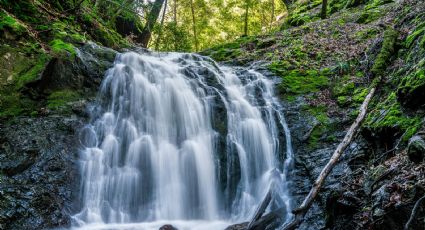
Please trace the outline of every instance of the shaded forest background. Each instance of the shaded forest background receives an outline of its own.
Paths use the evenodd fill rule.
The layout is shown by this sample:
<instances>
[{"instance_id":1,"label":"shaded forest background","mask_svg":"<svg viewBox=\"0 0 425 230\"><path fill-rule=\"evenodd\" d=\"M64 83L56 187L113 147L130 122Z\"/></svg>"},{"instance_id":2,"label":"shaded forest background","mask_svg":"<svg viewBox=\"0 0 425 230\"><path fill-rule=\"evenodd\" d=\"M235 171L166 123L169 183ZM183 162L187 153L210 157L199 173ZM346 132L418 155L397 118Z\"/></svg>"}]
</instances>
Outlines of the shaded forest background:
<instances>
[{"instance_id":1,"label":"shaded forest background","mask_svg":"<svg viewBox=\"0 0 425 230\"><path fill-rule=\"evenodd\" d=\"M28 25L36 25L32 30L34 37L42 37L54 30L68 30L72 33L78 34L83 28L79 28L78 23L87 26L86 30L98 30L96 31L85 31L91 36L98 37L104 45L115 47L125 45L136 44L162 51L198 51L242 36L258 34L275 30L279 27L279 21L283 19L286 14L286 5L280 0L239 1L235 0L159 0L153 1L141 0L45 0L21 1L1 0L0 5L7 11L2 11L2 18L12 17L8 20L16 19L21 20ZM91 39L83 34L79 37L74 37L74 40L82 40ZM54 37L60 39L64 37L59 34ZM148 31L152 33L151 37L147 35ZM126 38L119 42L119 37ZM52 25L52 20L58 21Z\"/></svg>"}]
</instances>

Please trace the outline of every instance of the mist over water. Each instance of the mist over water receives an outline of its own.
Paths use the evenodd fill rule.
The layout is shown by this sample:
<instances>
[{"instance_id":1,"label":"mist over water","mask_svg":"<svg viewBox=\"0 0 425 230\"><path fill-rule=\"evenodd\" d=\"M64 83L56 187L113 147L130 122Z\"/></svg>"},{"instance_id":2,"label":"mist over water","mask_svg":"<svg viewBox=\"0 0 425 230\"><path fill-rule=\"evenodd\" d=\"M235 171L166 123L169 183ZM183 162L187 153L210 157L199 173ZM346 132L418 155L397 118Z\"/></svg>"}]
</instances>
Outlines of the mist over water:
<instances>
[{"instance_id":1,"label":"mist over water","mask_svg":"<svg viewBox=\"0 0 425 230\"><path fill-rule=\"evenodd\" d=\"M86 147L81 152L81 212L74 216L74 228L95 229L156 229L165 224L171 224L180 229L223 229L230 224L249 220L271 185L274 198L270 208L291 210L291 200L289 192L287 175L292 165L292 150L289 130L285 121L282 107L274 94L272 80L249 68L224 67L218 65L210 59L199 55L172 53L166 54L129 52L118 55L113 67L107 73L100 90L97 104L94 108L91 122L80 133L81 143ZM290 218L290 212L284 212L286 219Z\"/></svg>"}]
</instances>

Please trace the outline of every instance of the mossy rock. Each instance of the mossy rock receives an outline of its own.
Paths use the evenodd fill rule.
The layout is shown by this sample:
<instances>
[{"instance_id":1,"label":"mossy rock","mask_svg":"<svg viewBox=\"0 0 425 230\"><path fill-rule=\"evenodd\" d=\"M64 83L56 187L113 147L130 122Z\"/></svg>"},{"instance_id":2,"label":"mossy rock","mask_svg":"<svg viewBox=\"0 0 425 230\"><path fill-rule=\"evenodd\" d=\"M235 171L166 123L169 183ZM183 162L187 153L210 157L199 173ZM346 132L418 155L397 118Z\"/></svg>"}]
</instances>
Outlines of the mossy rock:
<instances>
[{"instance_id":1,"label":"mossy rock","mask_svg":"<svg viewBox=\"0 0 425 230\"><path fill-rule=\"evenodd\" d=\"M51 47L53 53L58 56L62 56L67 55L74 56L76 55L76 51L74 45L65 42L59 39L52 40L49 44Z\"/></svg>"},{"instance_id":2,"label":"mossy rock","mask_svg":"<svg viewBox=\"0 0 425 230\"><path fill-rule=\"evenodd\" d=\"M403 106L410 108L414 108L423 107L425 104L425 69L421 69L403 78L397 89L397 97Z\"/></svg>"},{"instance_id":3,"label":"mossy rock","mask_svg":"<svg viewBox=\"0 0 425 230\"><path fill-rule=\"evenodd\" d=\"M128 41L119 34L114 30L103 24L101 19L97 17L95 13L90 12L80 15L79 19L81 22L82 26L91 36L95 40L99 42L103 45L109 47L115 48L119 48L128 47L129 45Z\"/></svg>"},{"instance_id":4,"label":"mossy rock","mask_svg":"<svg viewBox=\"0 0 425 230\"><path fill-rule=\"evenodd\" d=\"M326 77L327 72L320 71L314 70L305 70L307 71L299 70L292 70L288 71L281 66L280 63L272 63L268 68L273 72L278 75L282 77L282 82L279 84L278 89L282 94L287 95L297 95L311 93L316 92L325 87L329 85L329 80L327 76Z\"/></svg>"},{"instance_id":5,"label":"mossy rock","mask_svg":"<svg viewBox=\"0 0 425 230\"><path fill-rule=\"evenodd\" d=\"M418 163L422 162L425 158L425 141L422 137L418 136L413 136L409 141L407 153L409 158L412 162Z\"/></svg>"},{"instance_id":6,"label":"mossy rock","mask_svg":"<svg viewBox=\"0 0 425 230\"><path fill-rule=\"evenodd\" d=\"M396 92L391 92L389 96L375 106L374 110L369 113L366 119L365 123L365 127L369 130L374 133L379 133L386 132L386 135L390 135L389 129L396 136L403 136L403 141L406 141L415 134L417 130L421 127L422 119L420 115L409 115L404 112L401 106L397 100Z\"/></svg>"},{"instance_id":7,"label":"mossy rock","mask_svg":"<svg viewBox=\"0 0 425 230\"><path fill-rule=\"evenodd\" d=\"M18 20L6 12L2 9L0 9L0 38L4 38L8 40L14 40L22 36L23 35L27 34L27 30L25 25L17 21Z\"/></svg>"},{"instance_id":8,"label":"mossy rock","mask_svg":"<svg viewBox=\"0 0 425 230\"><path fill-rule=\"evenodd\" d=\"M425 34L425 23L422 23L418 25L412 33L408 36L407 37L405 41L405 46L408 48L412 47L413 43L421 36ZM424 38L425 40L425 35Z\"/></svg>"},{"instance_id":9,"label":"mossy rock","mask_svg":"<svg viewBox=\"0 0 425 230\"><path fill-rule=\"evenodd\" d=\"M55 91L50 94L47 99L47 108L51 110L60 110L70 112L69 103L72 102L77 101L81 98L81 94L74 90L66 89L61 90Z\"/></svg>"}]
</instances>

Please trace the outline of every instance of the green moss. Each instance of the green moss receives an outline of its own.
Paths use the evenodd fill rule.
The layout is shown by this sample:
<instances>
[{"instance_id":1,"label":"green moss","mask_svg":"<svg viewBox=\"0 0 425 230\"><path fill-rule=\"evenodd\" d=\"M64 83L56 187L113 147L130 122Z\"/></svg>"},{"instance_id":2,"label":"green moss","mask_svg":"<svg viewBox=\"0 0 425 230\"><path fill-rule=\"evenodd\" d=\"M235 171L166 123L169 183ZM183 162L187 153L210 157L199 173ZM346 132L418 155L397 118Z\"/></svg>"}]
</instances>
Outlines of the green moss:
<instances>
[{"instance_id":1,"label":"green moss","mask_svg":"<svg viewBox=\"0 0 425 230\"><path fill-rule=\"evenodd\" d=\"M235 40L235 41L219 45L200 52L203 55L209 56L215 60L218 61L228 61L240 56L242 53L242 47L248 43L252 43L253 45L257 45L257 43L260 43L252 37L246 36Z\"/></svg>"},{"instance_id":2,"label":"green moss","mask_svg":"<svg viewBox=\"0 0 425 230\"><path fill-rule=\"evenodd\" d=\"M398 88L398 93L401 94L409 94L413 93L416 89L425 85L425 69L421 69L403 78Z\"/></svg>"},{"instance_id":3,"label":"green moss","mask_svg":"<svg viewBox=\"0 0 425 230\"><path fill-rule=\"evenodd\" d=\"M343 82L336 85L333 89L334 89L333 92L335 96L347 96L352 94L355 89L355 86L354 82L351 82L348 79L344 81L344 79L343 78ZM350 82L344 83L347 81L349 81Z\"/></svg>"},{"instance_id":4,"label":"green moss","mask_svg":"<svg viewBox=\"0 0 425 230\"><path fill-rule=\"evenodd\" d=\"M425 23L421 23L423 24L418 25L414 31L408 36L407 37L405 42L405 46L408 48L410 48L417 39L423 34L424 34L425 30Z\"/></svg>"},{"instance_id":5,"label":"green moss","mask_svg":"<svg viewBox=\"0 0 425 230\"><path fill-rule=\"evenodd\" d=\"M0 31L3 31L7 29L11 30L15 33L19 35L24 34L22 33L26 32L26 27L20 23L14 18L1 9L0 10Z\"/></svg>"},{"instance_id":6,"label":"green moss","mask_svg":"<svg viewBox=\"0 0 425 230\"><path fill-rule=\"evenodd\" d=\"M423 36L421 41L420 42L420 47L423 49L425 49L425 36Z\"/></svg>"},{"instance_id":7,"label":"green moss","mask_svg":"<svg viewBox=\"0 0 425 230\"><path fill-rule=\"evenodd\" d=\"M367 4L365 8L367 9L371 9L379 7L379 6L393 2L395 1L393 0L370 0L368 4Z\"/></svg>"},{"instance_id":8,"label":"green moss","mask_svg":"<svg viewBox=\"0 0 425 230\"><path fill-rule=\"evenodd\" d=\"M373 66L371 70L372 73L376 76L383 74L386 68L390 63L391 58L394 54L396 50L396 44L398 36L398 32L392 28L388 28L384 33L384 35L382 47L379 53L376 58Z\"/></svg>"},{"instance_id":9,"label":"green moss","mask_svg":"<svg viewBox=\"0 0 425 230\"><path fill-rule=\"evenodd\" d=\"M319 123L325 125L329 123L329 116L328 118L326 111L327 113L327 108L324 106L308 106L306 109L308 113L314 116Z\"/></svg>"},{"instance_id":10,"label":"green moss","mask_svg":"<svg viewBox=\"0 0 425 230\"><path fill-rule=\"evenodd\" d=\"M70 25L70 22L55 21L50 27L51 29L51 37L52 37L57 40L61 40L65 42L73 43L84 42L88 39L79 32L81 30L75 25Z\"/></svg>"},{"instance_id":11,"label":"green moss","mask_svg":"<svg viewBox=\"0 0 425 230\"><path fill-rule=\"evenodd\" d=\"M3 90L0 94L0 118L11 117L19 116L20 115L27 114L34 111L36 108L36 102L24 97L22 97L20 93L12 90Z\"/></svg>"},{"instance_id":12,"label":"green moss","mask_svg":"<svg viewBox=\"0 0 425 230\"><path fill-rule=\"evenodd\" d=\"M375 28L367 28L363 30L361 30L355 33L356 38L362 41L363 40L365 40L370 39L375 37L379 34L379 30Z\"/></svg>"},{"instance_id":13,"label":"green moss","mask_svg":"<svg viewBox=\"0 0 425 230\"><path fill-rule=\"evenodd\" d=\"M418 107L425 104L423 100L425 96L425 69L420 69L408 75L403 77L397 89L397 96L399 100L404 106L412 108Z\"/></svg>"},{"instance_id":14,"label":"green moss","mask_svg":"<svg viewBox=\"0 0 425 230\"><path fill-rule=\"evenodd\" d=\"M287 63L283 62L272 62L268 67L268 69L277 75L282 77L282 81L279 85L278 88L281 93L285 95L297 95L309 93L316 92L322 88L328 86L329 80L327 76L329 73L329 71L305 70L307 71L299 70L287 70Z\"/></svg>"},{"instance_id":15,"label":"green moss","mask_svg":"<svg viewBox=\"0 0 425 230\"><path fill-rule=\"evenodd\" d=\"M392 130L398 130L400 134L403 134L403 141L407 141L420 127L422 123L422 118L419 116L410 116L404 113L403 112L401 107L397 100L396 95L393 91L383 102L379 103L375 108L375 110L370 113L366 119L365 126L372 130L376 132L381 132L389 129Z\"/></svg>"},{"instance_id":16,"label":"green moss","mask_svg":"<svg viewBox=\"0 0 425 230\"><path fill-rule=\"evenodd\" d=\"M37 106L37 102L32 100L25 96L23 96L21 92L23 87L29 82L33 81L38 78L44 69L48 61L50 60L50 56L44 53L39 53L39 50L33 50L35 47L27 48L28 44L21 42L19 46L15 47L11 47L6 45L0 45L0 117L10 117L29 114L35 110Z\"/></svg>"},{"instance_id":17,"label":"green moss","mask_svg":"<svg viewBox=\"0 0 425 230\"><path fill-rule=\"evenodd\" d=\"M369 93L369 89L367 88L358 88L354 90L353 97L352 97L354 102L358 103L362 103L368 94Z\"/></svg>"},{"instance_id":18,"label":"green moss","mask_svg":"<svg viewBox=\"0 0 425 230\"><path fill-rule=\"evenodd\" d=\"M310 1L295 1L293 5L291 6L289 18L288 17L287 23L283 28L287 27L287 25L292 26L300 26L308 22L314 21L320 19L320 18L312 9L317 7L321 4L322 0L314 0Z\"/></svg>"},{"instance_id":19,"label":"green moss","mask_svg":"<svg viewBox=\"0 0 425 230\"><path fill-rule=\"evenodd\" d=\"M36 80L41 73L44 69L50 59L50 56L45 54L40 54L37 58L36 62L31 66L29 70L23 73L22 73L17 77L15 85L15 89L18 90L22 88L26 83Z\"/></svg>"},{"instance_id":20,"label":"green moss","mask_svg":"<svg viewBox=\"0 0 425 230\"><path fill-rule=\"evenodd\" d=\"M75 47L72 44L68 43L65 42L59 39L55 39L49 43L51 47L54 54L61 55L68 53L72 56L76 55Z\"/></svg>"},{"instance_id":21,"label":"green moss","mask_svg":"<svg viewBox=\"0 0 425 230\"><path fill-rule=\"evenodd\" d=\"M330 136L325 139L323 139L327 134L332 133L333 133L334 129L335 128L331 125L331 121L327 114L327 109L325 106L321 105L322 106L317 106L305 105L302 109L304 115L307 116L312 116L318 123L314 128L311 133L308 140L308 147L313 150L317 148L322 141L326 141L327 140L332 141L333 138Z\"/></svg>"},{"instance_id":22,"label":"green moss","mask_svg":"<svg viewBox=\"0 0 425 230\"><path fill-rule=\"evenodd\" d=\"M109 27L111 26L106 26L107 24L93 12L84 12L80 17L80 19L84 25L88 30L87 32L90 34L93 39L99 42L103 45L108 47L117 48L128 47L129 45L128 41L119 34L114 30Z\"/></svg>"},{"instance_id":23,"label":"green moss","mask_svg":"<svg viewBox=\"0 0 425 230\"><path fill-rule=\"evenodd\" d=\"M47 101L47 107L52 110L54 110L67 109L67 105L69 102L76 101L81 97L79 93L75 91L66 89L67 90L64 90L56 91L50 94Z\"/></svg>"},{"instance_id":24,"label":"green moss","mask_svg":"<svg viewBox=\"0 0 425 230\"><path fill-rule=\"evenodd\" d=\"M337 101L338 105L343 106L347 105L349 101L349 98L345 96L339 96L338 98L337 96Z\"/></svg>"}]
</instances>

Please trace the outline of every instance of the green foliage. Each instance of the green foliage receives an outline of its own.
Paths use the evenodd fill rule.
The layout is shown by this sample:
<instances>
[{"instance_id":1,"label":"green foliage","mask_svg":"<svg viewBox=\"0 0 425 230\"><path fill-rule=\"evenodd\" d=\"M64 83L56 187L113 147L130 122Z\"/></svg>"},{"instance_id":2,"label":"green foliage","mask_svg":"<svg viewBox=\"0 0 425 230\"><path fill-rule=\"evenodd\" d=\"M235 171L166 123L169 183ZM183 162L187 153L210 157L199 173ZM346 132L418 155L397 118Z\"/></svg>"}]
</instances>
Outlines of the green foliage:
<instances>
[{"instance_id":1,"label":"green foliage","mask_svg":"<svg viewBox=\"0 0 425 230\"><path fill-rule=\"evenodd\" d=\"M181 50L187 51L187 44L190 44L190 50L194 51L195 47L194 33L193 26L195 27L200 50L208 49L208 48L233 41L242 36L244 32L245 12L246 6L249 6L248 23L248 34L249 36L262 34L277 30L280 25L278 18L282 18L286 14L286 9L281 0L267 0L245 1L235 0L217 1L193 0L193 7L194 11L195 25L193 25L193 21L190 1L177 1L176 18L174 18L174 1L168 1L168 5L162 32L163 35L158 49L167 51L175 50L175 46ZM169 42L172 37L180 37L180 34L186 38L181 41L182 45L174 44L176 40ZM149 46L155 49L159 28L154 31L154 38Z\"/></svg>"},{"instance_id":2,"label":"green foliage","mask_svg":"<svg viewBox=\"0 0 425 230\"><path fill-rule=\"evenodd\" d=\"M384 35L382 47L378 55L375 60L374 64L371 70L372 73L376 76L382 74L385 70L386 68L389 64L392 56L394 55L396 47L396 44L398 36L398 32L392 28L388 28L384 33Z\"/></svg>"},{"instance_id":3,"label":"green foliage","mask_svg":"<svg viewBox=\"0 0 425 230\"><path fill-rule=\"evenodd\" d=\"M178 25L174 22L170 22L164 24L163 28L161 29L160 25L155 26L154 33L159 34L161 31L161 36L158 48L159 51L168 51L173 50L171 51L186 52L192 50L192 44L190 40L191 34L186 31L184 27ZM158 35L154 37L153 42L155 43L155 47L158 40Z\"/></svg>"}]
</instances>

